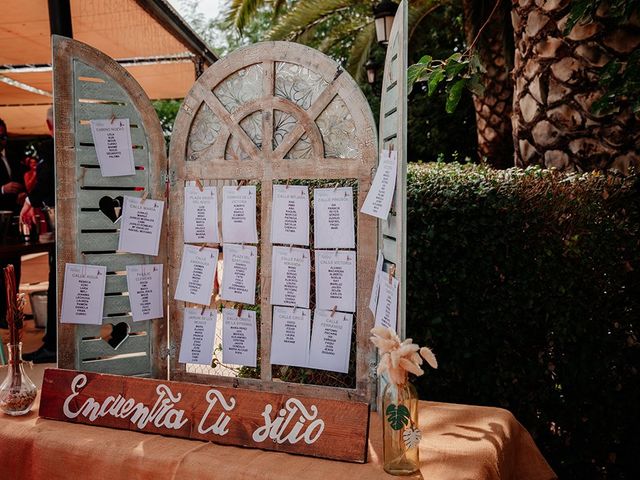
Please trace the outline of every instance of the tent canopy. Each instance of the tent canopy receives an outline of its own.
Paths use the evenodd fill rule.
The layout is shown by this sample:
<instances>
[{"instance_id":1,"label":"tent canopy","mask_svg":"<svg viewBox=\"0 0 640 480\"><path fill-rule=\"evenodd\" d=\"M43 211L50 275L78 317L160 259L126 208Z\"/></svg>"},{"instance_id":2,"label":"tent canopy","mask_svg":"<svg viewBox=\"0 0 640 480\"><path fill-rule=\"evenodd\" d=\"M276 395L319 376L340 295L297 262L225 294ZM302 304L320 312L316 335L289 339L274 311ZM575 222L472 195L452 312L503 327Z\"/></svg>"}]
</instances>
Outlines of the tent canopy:
<instances>
[{"instance_id":1,"label":"tent canopy","mask_svg":"<svg viewBox=\"0 0 640 480\"><path fill-rule=\"evenodd\" d=\"M217 57L172 8L163 0L70 0L70 12L74 38L102 51L122 64L141 85L151 99L184 98L196 76L196 66L214 63ZM3 0L0 18L0 41L3 46L0 50L0 117L6 121L10 135L35 135L47 133L45 122L46 109L52 104L51 38L48 4L47 0Z\"/></svg>"}]
</instances>

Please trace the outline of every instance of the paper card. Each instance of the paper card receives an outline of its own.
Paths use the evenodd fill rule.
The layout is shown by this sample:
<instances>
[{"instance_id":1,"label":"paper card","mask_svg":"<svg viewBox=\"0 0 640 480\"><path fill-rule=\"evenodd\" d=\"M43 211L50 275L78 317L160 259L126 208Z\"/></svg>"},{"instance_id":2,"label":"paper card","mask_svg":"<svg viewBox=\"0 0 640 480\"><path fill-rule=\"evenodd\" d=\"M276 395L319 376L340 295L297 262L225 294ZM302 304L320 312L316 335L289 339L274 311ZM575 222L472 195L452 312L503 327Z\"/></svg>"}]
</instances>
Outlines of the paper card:
<instances>
[{"instance_id":1,"label":"paper card","mask_svg":"<svg viewBox=\"0 0 640 480\"><path fill-rule=\"evenodd\" d=\"M315 250L316 269L315 273L316 281L316 305L318 309L332 310L335 306L338 311L355 312L356 308L356 253L352 251L323 251Z\"/></svg>"},{"instance_id":2,"label":"paper card","mask_svg":"<svg viewBox=\"0 0 640 480\"><path fill-rule=\"evenodd\" d=\"M344 373L348 373L350 356L353 314L336 312L333 316L331 311L315 310L309 356L309 367L317 369Z\"/></svg>"},{"instance_id":3,"label":"paper card","mask_svg":"<svg viewBox=\"0 0 640 480\"><path fill-rule=\"evenodd\" d=\"M178 362L205 365L211 366L213 356L216 326L216 310L210 309L205 309L203 315L200 308L184 308L184 314L183 329Z\"/></svg>"},{"instance_id":4,"label":"paper card","mask_svg":"<svg viewBox=\"0 0 640 480\"><path fill-rule=\"evenodd\" d=\"M154 319L163 317L163 298L162 294L163 264L151 264L149 265L130 265L126 266L128 290L133 321L141 321Z\"/></svg>"},{"instance_id":5,"label":"paper card","mask_svg":"<svg viewBox=\"0 0 640 480\"><path fill-rule=\"evenodd\" d=\"M225 243L223 247L223 261L222 286L220 295L221 299L252 305L255 304L255 298L257 267L257 246L229 244Z\"/></svg>"},{"instance_id":6,"label":"paper card","mask_svg":"<svg viewBox=\"0 0 640 480\"><path fill-rule=\"evenodd\" d=\"M379 250L377 259L376 268L374 273L374 277L369 303L369 308L371 312L375 315L378 300L379 286L379 274L382 270L384 259L383 255L382 250Z\"/></svg>"},{"instance_id":7,"label":"paper card","mask_svg":"<svg viewBox=\"0 0 640 480\"><path fill-rule=\"evenodd\" d=\"M281 247L273 246L272 258L271 304L276 305L294 306L308 308L309 306L310 282L310 254L309 250L301 248Z\"/></svg>"},{"instance_id":8,"label":"paper card","mask_svg":"<svg viewBox=\"0 0 640 480\"><path fill-rule=\"evenodd\" d=\"M353 187L342 187L340 188L320 188L314 190L314 248L355 248L355 235L353 201Z\"/></svg>"},{"instance_id":9,"label":"paper card","mask_svg":"<svg viewBox=\"0 0 640 480\"><path fill-rule=\"evenodd\" d=\"M308 366L308 358L309 352L311 315L310 310L301 308L281 307L277 306L273 308L272 329L271 358L271 364L304 367Z\"/></svg>"},{"instance_id":10,"label":"paper card","mask_svg":"<svg viewBox=\"0 0 640 480\"><path fill-rule=\"evenodd\" d=\"M209 305L211 301L211 297L213 293L216 268L218 259L218 249L208 248L201 249L200 247L189 245L184 245L183 249L182 262L175 294L174 299L204 305Z\"/></svg>"},{"instance_id":11,"label":"paper card","mask_svg":"<svg viewBox=\"0 0 640 480\"><path fill-rule=\"evenodd\" d=\"M184 193L184 215L183 219L184 237L184 243L219 243L217 193L217 188L214 186L205 186L202 191L196 186L185 186Z\"/></svg>"},{"instance_id":12,"label":"paper card","mask_svg":"<svg viewBox=\"0 0 640 480\"><path fill-rule=\"evenodd\" d=\"M257 338L256 315L254 311L247 310L243 310L239 318L238 314L238 310L225 308L223 312L223 363L230 365L240 365L252 367L256 367L257 363Z\"/></svg>"},{"instance_id":13,"label":"paper card","mask_svg":"<svg viewBox=\"0 0 640 480\"><path fill-rule=\"evenodd\" d=\"M399 281L393 277L389 283L389 274L384 272L379 272L378 275L380 277L379 286L379 294L375 317L375 326L382 326L392 328L395 332L397 325L397 311L398 291Z\"/></svg>"},{"instance_id":14,"label":"paper card","mask_svg":"<svg viewBox=\"0 0 640 480\"><path fill-rule=\"evenodd\" d=\"M373 182L361 209L361 212L381 219L386 220L390 210L396 184L397 164L397 151L393 150L382 150L380 154L380 161Z\"/></svg>"},{"instance_id":15,"label":"paper card","mask_svg":"<svg viewBox=\"0 0 640 480\"><path fill-rule=\"evenodd\" d=\"M60 323L103 325L103 309L106 280L106 267L66 263L65 270L61 316Z\"/></svg>"},{"instance_id":16,"label":"paper card","mask_svg":"<svg viewBox=\"0 0 640 480\"><path fill-rule=\"evenodd\" d=\"M97 156L102 176L107 177L135 175L135 170L130 128L130 122L128 118L121 118L119 119L96 119L90 120L91 130Z\"/></svg>"},{"instance_id":17,"label":"paper card","mask_svg":"<svg viewBox=\"0 0 640 480\"><path fill-rule=\"evenodd\" d=\"M164 208L164 202L159 200L147 199L143 202L141 198L124 196L118 250L121 251L156 256L158 255L159 244Z\"/></svg>"},{"instance_id":18,"label":"paper card","mask_svg":"<svg viewBox=\"0 0 640 480\"><path fill-rule=\"evenodd\" d=\"M279 244L309 246L309 195L307 186L279 185L273 185L273 195L271 225L271 237L272 243Z\"/></svg>"},{"instance_id":19,"label":"paper card","mask_svg":"<svg viewBox=\"0 0 640 480\"><path fill-rule=\"evenodd\" d=\"M222 238L225 243L258 243L256 216L256 186L223 186L223 193L222 218Z\"/></svg>"}]
</instances>

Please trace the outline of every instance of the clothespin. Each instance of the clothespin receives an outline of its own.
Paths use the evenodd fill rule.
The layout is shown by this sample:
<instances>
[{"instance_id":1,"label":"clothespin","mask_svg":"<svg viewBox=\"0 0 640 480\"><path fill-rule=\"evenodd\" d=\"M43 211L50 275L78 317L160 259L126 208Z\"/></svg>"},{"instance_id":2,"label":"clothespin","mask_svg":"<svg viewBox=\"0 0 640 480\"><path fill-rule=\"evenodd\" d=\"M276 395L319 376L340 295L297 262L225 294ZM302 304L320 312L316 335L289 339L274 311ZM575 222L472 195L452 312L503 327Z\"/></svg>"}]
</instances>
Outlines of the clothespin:
<instances>
[{"instance_id":1,"label":"clothespin","mask_svg":"<svg viewBox=\"0 0 640 480\"><path fill-rule=\"evenodd\" d=\"M293 311L294 316L297 310L297 305L294 305L293 310Z\"/></svg>"},{"instance_id":2,"label":"clothespin","mask_svg":"<svg viewBox=\"0 0 640 480\"><path fill-rule=\"evenodd\" d=\"M289 253L291 253L293 248L293 244L290 244L289 249Z\"/></svg>"},{"instance_id":3,"label":"clothespin","mask_svg":"<svg viewBox=\"0 0 640 480\"><path fill-rule=\"evenodd\" d=\"M389 276L389 282L390 286L392 284L396 269L396 267L397 266L394 265L390 266L388 274Z\"/></svg>"},{"instance_id":4,"label":"clothespin","mask_svg":"<svg viewBox=\"0 0 640 480\"><path fill-rule=\"evenodd\" d=\"M240 318L242 314L243 308L243 304L239 304L238 308L237 317Z\"/></svg>"},{"instance_id":5,"label":"clothespin","mask_svg":"<svg viewBox=\"0 0 640 480\"><path fill-rule=\"evenodd\" d=\"M110 118L110 123L113 124L116 118L115 113L112 112L112 114Z\"/></svg>"},{"instance_id":6,"label":"clothespin","mask_svg":"<svg viewBox=\"0 0 640 480\"><path fill-rule=\"evenodd\" d=\"M205 311L207 307L207 305L203 305L201 311L200 315L203 316Z\"/></svg>"},{"instance_id":7,"label":"clothespin","mask_svg":"<svg viewBox=\"0 0 640 480\"><path fill-rule=\"evenodd\" d=\"M146 190L141 198L140 205L144 204L144 203L148 197L148 190L147 192Z\"/></svg>"},{"instance_id":8,"label":"clothespin","mask_svg":"<svg viewBox=\"0 0 640 480\"><path fill-rule=\"evenodd\" d=\"M338 253L338 249L337 247L334 251L334 254L337 258Z\"/></svg>"},{"instance_id":9,"label":"clothespin","mask_svg":"<svg viewBox=\"0 0 640 480\"><path fill-rule=\"evenodd\" d=\"M394 151L394 145L392 142L389 147L389 151L392 152Z\"/></svg>"},{"instance_id":10,"label":"clothespin","mask_svg":"<svg viewBox=\"0 0 640 480\"><path fill-rule=\"evenodd\" d=\"M203 192L203 186L202 182L198 179L196 179L195 182L197 187L199 188L200 192Z\"/></svg>"},{"instance_id":11,"label":"clothespin","mask_svg":"<svg viewBox=\"0 0 640 480\"><path fill-rule=\"evenodd\" d=\"M288 189L289 187L290 182L290 178L287 178L285 186L286 184L286 187L284 188Z\"/></svg>"},{"instance_id":12,"label":"clothespin","mask_svg":"<svg viewBox=\"0 0 640 480\"><path fill-rule=\"evenodd\" d=\"M244 187L244 180L239 180L236 189L237 192L243 185Z\"/></svg>"},{"instance_id":13,"label":"clothespin","mask_svg":"<svg viewBox=\"0 0 640 480\"><path fill-rule=\"evenodd\" d=\"M339 182L336 182L334 186L334 192L336 191L339 185Z\"/></svg>"},{"instance_id":14,"label":"clothespin","mask_svg":"<svg viewBox=\"0 0 640 480\"><path fill-rule=\"evenodd\" d=\"M337 309L337 305L334 305L334 306L331 311L330 317L333 318L335 314Z\"/></svg>"},{"instance_id":15,"label":"clothespin","mask_svg":"<svg viewBox=\"0 0 640 480\"><path fill-rule=\"evenodd\" d=\"M198 251L200 252L204 250L208 244L207 243L203 243L200 247Z\"/></svg>"}]
</instances>

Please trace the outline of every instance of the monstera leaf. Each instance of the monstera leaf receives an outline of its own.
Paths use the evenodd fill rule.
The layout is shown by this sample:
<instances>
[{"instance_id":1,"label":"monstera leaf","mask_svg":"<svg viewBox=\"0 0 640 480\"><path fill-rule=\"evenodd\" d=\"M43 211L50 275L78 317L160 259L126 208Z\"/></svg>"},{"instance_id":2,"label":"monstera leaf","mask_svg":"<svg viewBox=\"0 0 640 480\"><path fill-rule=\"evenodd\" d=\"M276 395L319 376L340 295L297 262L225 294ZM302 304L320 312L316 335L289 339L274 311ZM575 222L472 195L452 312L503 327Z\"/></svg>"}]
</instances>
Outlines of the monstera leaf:
<instances>
[{"instance_id":1,"label":"monstera leaf","mask_svg":"<svg viewBox=\"0 0 640 480\"><path fill-rule=\"evenodd\" d=\"M386 408L386 413L387 419L390 425L393 430L399 430L409 423L410 413L408 408L403 405L399 405L391 404Z\"/></svg>"},{"instance_id":2,"label":"monstera leaf","mask_svg":"<svg viewBox=\"0 0 640 480\"><path fill-rule=\"evenodd\" d=\"M418 446L422 437L422 434L419 428L413 427L415 428L407 428L403 433L403 440L407 448L410 449L414 448Z\"/></svg>"}]
</instances>

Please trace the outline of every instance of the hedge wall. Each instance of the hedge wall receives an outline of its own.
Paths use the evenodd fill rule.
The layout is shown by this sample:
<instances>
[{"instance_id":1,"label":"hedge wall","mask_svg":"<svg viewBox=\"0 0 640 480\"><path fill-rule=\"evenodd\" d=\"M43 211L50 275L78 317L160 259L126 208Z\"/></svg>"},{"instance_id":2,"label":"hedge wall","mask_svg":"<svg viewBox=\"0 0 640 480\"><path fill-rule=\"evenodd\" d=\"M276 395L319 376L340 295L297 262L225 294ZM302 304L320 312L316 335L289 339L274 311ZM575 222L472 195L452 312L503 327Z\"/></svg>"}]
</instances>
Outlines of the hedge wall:
<instances>
[{"instance_id":1,"label":"hedge wall","mask_svg":"<svg viewBox=\"0 0 640 480\"><path fill-rule=\"evenodd\" d=\"M640 357L638 338L638 315L640 311L640 177L619 178L590 174L569 177L538 169L497 171L474 165L434 164L410 166L408 186L408 262L407 331L418 343L433 346L441 367L415 380L422 399L498 406L509 409L528 430L560 478L640 479Z\"/></svg>"}]
</instances>

